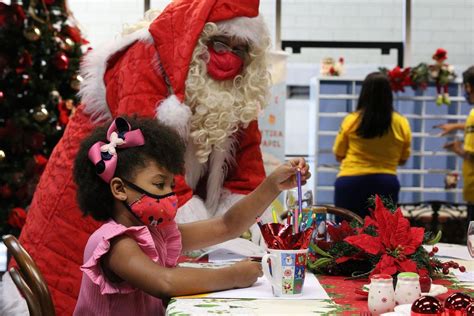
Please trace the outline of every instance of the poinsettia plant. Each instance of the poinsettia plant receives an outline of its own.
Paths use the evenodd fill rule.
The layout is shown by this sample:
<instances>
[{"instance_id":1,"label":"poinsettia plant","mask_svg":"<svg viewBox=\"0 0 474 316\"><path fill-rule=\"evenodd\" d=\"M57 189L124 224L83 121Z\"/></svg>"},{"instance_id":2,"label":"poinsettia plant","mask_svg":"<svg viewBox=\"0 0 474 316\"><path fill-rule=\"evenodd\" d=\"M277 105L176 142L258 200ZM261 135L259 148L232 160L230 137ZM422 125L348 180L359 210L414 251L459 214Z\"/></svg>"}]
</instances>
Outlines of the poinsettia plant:
<instances>
[{"instance_id":1,"label":"poinsettia plant","mask_svg":"<svg viewBox=\"0 0 474 316\"><path fill-rule=\"evenodd\" d=\"M363 226L355 222L350 223L343 221L339 226L328 226L329 241L320 241L311 245L312 251L309 256L308 267L315 272L342 275L348 275L354 277L363 277L380 273L394 275L400 272L415 272L421 275L432 275L443 267L439 260L435 259L433 253L426 250L421 244L435 244L441 237L441 231L435 236L430 233L425 232L423 228L411 227L409 221L403 215L401 210L392 206L392 209L386 207L380 196L375 196L375 206L370 215L365 218Z\"/></svg>"}]
</instances>

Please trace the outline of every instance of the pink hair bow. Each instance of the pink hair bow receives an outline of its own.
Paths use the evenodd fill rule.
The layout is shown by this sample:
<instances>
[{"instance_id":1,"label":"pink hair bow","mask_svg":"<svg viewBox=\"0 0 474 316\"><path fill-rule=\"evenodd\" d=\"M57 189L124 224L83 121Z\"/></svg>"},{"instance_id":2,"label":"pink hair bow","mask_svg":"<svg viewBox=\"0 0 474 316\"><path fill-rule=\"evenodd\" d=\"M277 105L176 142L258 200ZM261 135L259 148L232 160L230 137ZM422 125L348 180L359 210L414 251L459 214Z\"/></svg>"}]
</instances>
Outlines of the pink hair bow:
<instances>
[{"instance_id":1,"label":"pink hair bow","mask_svg":"<svg viewBox=\"0 0 474 316\"><path fill-rule=\"evenodd\" d=\"M118 117L113 121L108 130L107 135L108 144L101 141L97 142L89 149L88 156L91 161L95 164L97 174L108 184L113 177L117 166L117 148L121 149L125 148L141 146L145 143L143 135L140 129L132 130L130 125L124 118Z\"/></svg>"}]
</instances>

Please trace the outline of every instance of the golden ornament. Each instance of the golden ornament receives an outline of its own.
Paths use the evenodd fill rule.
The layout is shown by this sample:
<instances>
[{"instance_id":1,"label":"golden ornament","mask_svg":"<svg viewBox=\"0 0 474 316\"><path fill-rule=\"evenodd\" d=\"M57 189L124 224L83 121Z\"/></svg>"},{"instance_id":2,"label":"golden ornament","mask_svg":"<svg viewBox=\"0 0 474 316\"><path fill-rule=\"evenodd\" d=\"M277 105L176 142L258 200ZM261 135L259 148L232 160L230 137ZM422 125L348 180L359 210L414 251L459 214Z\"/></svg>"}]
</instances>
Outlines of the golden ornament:
<instances>
[{"instance_id":1,"label":"golden ornament","mask_svg":"<svg viewBox=\"0 0 474 316\"><path fill-rule=\"evenodd\" d=\"M38 122L43 122L48 119L49 115L49 113L44 104L34 109L33 118Z\"/></svg>"},{"instance_id":2,"label":"golden ornament","mask_svg":"<svg viewBox=\"0 0 474 316\"><path fill-rule=\"evenodd\" d=\"M32 42L39 40L41 36L41 32L39 28L33 25L31 25L25 29L23 33L25 37L26 38L30 41L34 41Z\"/></svg>"},{"instance_id":3,"label":"golden ornament","mask_svg":"<svg viewBox=\"0 0 474 316\"><path fill-rule=\"evenodd\" d=\"M81 85L83 80L83 77L79 75L74 75L71 80L70 85L70 87L74 90L79 91Z\"/></svg>"},{"instance_id":4,"label":"golden ornament","mask_svg":"<svg viewBox=\"0 0 474 316\"><path fill-rule=\"evenodd\" d=\"M71 52L75 44L71 39L66 37L65 39L64 37L63 44L63 49L69 52L70 50Z\"/></svg>"},{"instance_id":5,"label":"golden ornament","mask_svg":"<svg viewBox=\"0 0 474 316\"><path fill-rule=\"evenodd\" d=\"M4 161L6 158L6 153L2 150L0 150L0 162Z\"/></svg>"},{"instance_id":6,"label":"golden ornament","mask_svg":"<svg viewBox=\"0 0 474 316\"><path fill-rule=\"evenodd\" d=\"M50 100L55 106L61 101L61 97L60 93L56 90L54 90L50 92Z\"/></svg>"}]
</instances>

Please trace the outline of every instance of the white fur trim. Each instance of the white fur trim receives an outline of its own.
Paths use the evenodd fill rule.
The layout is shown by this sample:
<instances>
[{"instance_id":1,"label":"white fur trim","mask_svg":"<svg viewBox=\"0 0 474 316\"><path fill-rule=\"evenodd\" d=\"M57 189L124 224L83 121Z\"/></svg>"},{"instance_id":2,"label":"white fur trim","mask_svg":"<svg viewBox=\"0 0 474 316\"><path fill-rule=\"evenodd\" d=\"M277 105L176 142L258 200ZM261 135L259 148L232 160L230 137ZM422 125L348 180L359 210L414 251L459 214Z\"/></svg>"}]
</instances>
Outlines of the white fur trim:
<instances>
[{"instance_id":1,"label":"white fur trim","mask_svg":"<svg viewBox=\"0 0 474 316\"><path fill-rule=\"evenodd\" d=\"M145 28L119 38L97 49L95 49L86 54L82 63L80 72L84 80L81 85L78 95L82 98L82 102L84 105L84 112L90 115L95 122L107 119L111 117L110 111L106 101L106 90L103 78L106 70L108 58L137 41L144 41L152 43L154 42L147 28Z\"/></svg>"},{"instance_id":2,"label":"white fur trim","mask_svg":"<svg viewBox=\"0 0 474 316\"><path fill-rule=\"evenodd\" d=\"M262 16L258 16L253 18L243 17L239 17L228 20L217 22L218 29L226 35L234 36L240 38L245 39L251 42L257 46L264 43L263 39L269 37L269 31L266 25Z\"/></svg>"},{"instance_id":3,"label":"white fur trim","mask_svg":"<svg viewBox=\"0 0 474 316\"><path fill-rule=\"evenodd\" d=\"M201 178L207 171L208 167L208 163L200 163L196 157L196 150L195 145L192 141L188 141L186 148L185 157L185 180L188 186L195 190L198 183Z\"/></svg>"},{"instance_id":4,"label":"white fur trim","mask_svg":"<svg viewBox=\"0 0 474 316\"><path fill-rule=\"evenodd\" d=\"M218 216L224 215L232 206L240 200L246 196L242 194L233 193L226 189L223 189L220 197L215 215Z\"/></svg>"},{"instance_id":5,"label":"white fur trim","mask_svg":"<svg viewBox=\"0 0 474 316\"><path fill-rule=\"evenodd\" d=\"M156 115L158 120L164 124L171 127L175 129L184 140L187 140L189 133L189 121L192 115L191 109L186 105L180 102L176 95L171 95L157 106Z\"/></svg>"},{"instance_id":6,"label":"white fur trim","mask_svg":"<svg viewBox=\"0 0 474 316\"><path fill-rule=\"evenodd\" d=\"M207 194L205 204L209 211L214 215L217 209L222 192L222 186L229 169L230 168L236 165L235 158L235 148L237 144L236 135L231 135L222 146L223 151L213 150L209 157L209 174L207 182L207 188L206 190Z\"/></svg>"},{"instance_id":7,"label":"white fur trim","mask_svg":"<svg viewBox=\"0 0 474 316\"><path fill-rule=\"evenodd\" d=\"M192 198L179 208L175 219L177 223L186 223L193 222L210 218L210 217L202 199L197 196L193 196Z\"/></svg>"}]
</instances>

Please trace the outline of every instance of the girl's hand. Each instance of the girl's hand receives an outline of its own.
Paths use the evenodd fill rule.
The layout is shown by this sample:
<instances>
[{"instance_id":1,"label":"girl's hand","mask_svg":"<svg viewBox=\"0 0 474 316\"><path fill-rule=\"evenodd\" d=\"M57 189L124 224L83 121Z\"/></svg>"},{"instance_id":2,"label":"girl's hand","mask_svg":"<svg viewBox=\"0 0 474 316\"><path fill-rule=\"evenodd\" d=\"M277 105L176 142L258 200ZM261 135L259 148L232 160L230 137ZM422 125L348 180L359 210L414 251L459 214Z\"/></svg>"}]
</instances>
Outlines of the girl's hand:
<instances>
[{"instance_id":1,"label":"girl's hand","mask_svg":"<svg viewBox=\"0 0 474 316\"><path fill-rule=\"evenodd\" d=\"M280 166L272 172L269 176L270 180L275 184L276 188L280 191L287 190L293 188L297 186L297 180L296 173L299 169L301 172L301 183L302 185L306 184L306 181L311 177L311 173L309 171L309 166L303 158L295 158Z\"/></svg>"},{"instance_id":2,"label":"girl's hand","mask_svg":"<svg viewBox=\"0 0 474 316\"><path fill-rule=\"evenodd\" d=\"M230 267L234 270L233 273L235 277L234 286L236 288L241 288L248 287L255 283L259 276L260 278L263 274L261 263L248 260L244 260L236 263Z\"/></svg>"}]
</instances>

